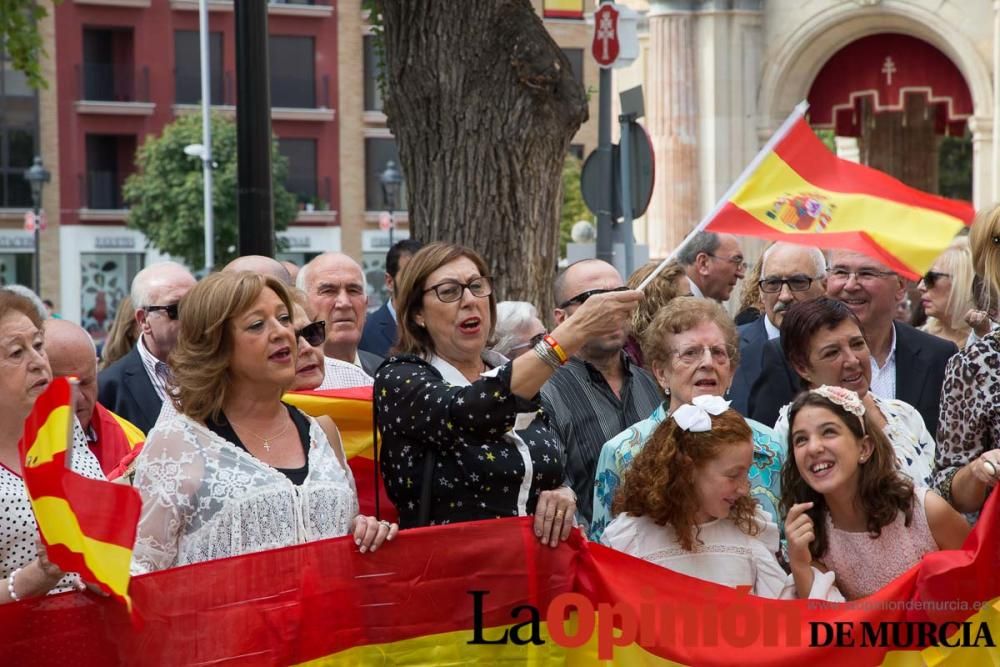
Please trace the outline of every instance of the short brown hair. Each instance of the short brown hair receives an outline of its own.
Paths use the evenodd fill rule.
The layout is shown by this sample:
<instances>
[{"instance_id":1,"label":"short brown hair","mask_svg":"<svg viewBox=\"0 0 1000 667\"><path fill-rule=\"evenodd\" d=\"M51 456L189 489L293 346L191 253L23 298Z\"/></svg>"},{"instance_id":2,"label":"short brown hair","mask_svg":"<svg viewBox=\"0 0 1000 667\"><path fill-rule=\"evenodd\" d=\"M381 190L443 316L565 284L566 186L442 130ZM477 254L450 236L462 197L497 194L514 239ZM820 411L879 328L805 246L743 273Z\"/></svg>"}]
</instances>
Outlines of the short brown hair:
<instances>
[{"instance_id":1,"label":"short brown hair","mask_svg":"<svg viewBox=\"0 0 1000 667\"><path fill-rule=\"evenodd\" d=\"M20 313L26 316L38 330L43 330L44 326L44 321L36 306L31 300L8 289L0 289L0 319L14 312Z\"/></svg>"},{"instance_id":2,"label":"short brown hair","mask_svg":"<svg viewBox=\"0 0 1000 667\"><path fill-rule=\"evenodd\" d=\"M913 483L899 471L893 446L880 427L866 414L862 429L862 419L820 394L808 390L800 394L790 406L788 418L788 454L781 473L781 492L780 511L784 517L796 503L812 502L813 506L807 513L813 521L814 539L809 546L813 558L819 560L827 552L828 540L825 514L828 510L824 496L811 488L802 477L795 460L793 438L795 419L800 410L808 406L826 408L835 414L858 439L866 435L874 440L871 458L859 469L858 494L860 503L868 517L867 530L874 539L879 536L882 528L894 522L901 510L904 514L904 524L909 527L913 513Z\"/></svg>"},{"instance_id":3,"label":"short brown hair","mask_svg":"<svg viewBox=\"0 0 1000 667\"><path fill-rule=\"evenodd\" d=\"M671 262L644 288L644 297L633 314L631 321L632 334L636 339L641 341L644 333L658 312L675 298L682 295L678 291L676 285L678 278L687 276L682 265ZM631 289L636 289L661 263L657 261L651 261L636 270L628 279L627 286Z\"/></svg>"},{"instance_id":4,"label":"short brown hair","mask_svg":"<svg viewBox=\"0 0 1000 667\"><path fill-rule=\"evenodd\" d=\"M734 370L739 362L738 334L733 320L717 302L707 299L688 297L681 297L673 300L659 311L644 332L641 343L644 358L648 368L658 365L662 367L668 365L673 349L667 344L670 337L688 330L706 322L711 322L717 325L725 338L731 366Z\"/></svg>"},{"instance_id":5,"label":"short brown hair","mask_svg":"<svg viewBox=\"0 0 1000 667\"><path fill-rule=\"evenodd\" d=\"M230 385L229 366L233 350L233 343L228 324L233 318L247 311L266 288L272 290L281 299L291 315L294 303L288 287L276 278L244 271L214 273L197 283L182 299L179 306L181 325L177 344L170 356L170 364L176 391L173 399L178 411L195 420L203 422L209 417L218 421Z\"/></svg>"},{"instance_id":6,"label":"short brown hair","mask_svg":"<svg viewBox=\"0 0 1000 667\"><path fill-rule=\"evenodd\" d=\"M683 548L689 551L693 550L697 536L695 518L698 508L698 500L695 479L696 469L714 459L723 448L735 444L752 442L753 434L745 419L734 410L730 409L720 415L711 417L712 427L710 431L696 432L683 430L671 417L661 423L625 472L621 486L613 501L613 513L626 512L634 516L647 516L659 525L671 524ZM754 519L756 503L751 496L743 496L731 507L730 516L742 531L752 536L758 532Z\"/></svg>"},{"instance_id":7,"label":"short brown hair","mask_svg":"<svg viewBox=\"0 0 1000 667\"><path fill-rule=\"evenodd\" d=\"M413 255L406 267L399 275L397 284L399 339L394 352L402 354L413 354L426 358L435 353L434 343L427 329L416 324L415 316L422 311L422 303L426 287L425 282L431 274L443 266L463 257L469 259L477 268L481 276L489 276L488 268L483 258L473 250L463 246L441 242L434 242L422 248ZM495 290L489 295L490 325L487 340L492 339L497 319L497 299Z\"/></svg>"},{"instance_id":8,"label":"short brown hair","mask_svg":"<svg viewBox=\"0 0 1000 667\"><path fill-rule=\"evenodd\" d=\"M825 329L831 330L847 320L853 321L864 336L864 330L855 313L844 302L825 296L821 296L804 301L792 303L784 315L780 331L780 343L786 358L793 369L797 366L811 368L809 351L812 340L818 332ZM803 378L803 388L807 387Z\"/></svg>"}]
</instances>

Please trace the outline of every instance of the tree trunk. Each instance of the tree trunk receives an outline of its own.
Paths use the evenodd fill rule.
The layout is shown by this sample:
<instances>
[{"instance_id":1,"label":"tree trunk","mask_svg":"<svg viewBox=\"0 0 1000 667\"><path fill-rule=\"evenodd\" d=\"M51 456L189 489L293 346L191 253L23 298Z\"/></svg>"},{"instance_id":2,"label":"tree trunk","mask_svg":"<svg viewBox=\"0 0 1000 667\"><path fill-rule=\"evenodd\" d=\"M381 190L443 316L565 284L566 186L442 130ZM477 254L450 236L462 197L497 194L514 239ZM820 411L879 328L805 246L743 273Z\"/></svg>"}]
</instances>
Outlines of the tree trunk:
<instances>
[{"instance_id":1,"label":"tree trunk","mask_svg":"<svg viewBox=\"0 0 1000 667\"><path fill-rule=\"evenodd\" d=\"M570 140L588 115L586 92L575 80L568 60L547 32L529 0L385 0L381 3L387 96L384 106L389 125L396 138L407 185L411 235L425 242L439 240L466 245L483 254L497 282L498 298L530 301L547 315L552 305L551 287L557 264L562 168Z\"/></svg>"}]
</instances>

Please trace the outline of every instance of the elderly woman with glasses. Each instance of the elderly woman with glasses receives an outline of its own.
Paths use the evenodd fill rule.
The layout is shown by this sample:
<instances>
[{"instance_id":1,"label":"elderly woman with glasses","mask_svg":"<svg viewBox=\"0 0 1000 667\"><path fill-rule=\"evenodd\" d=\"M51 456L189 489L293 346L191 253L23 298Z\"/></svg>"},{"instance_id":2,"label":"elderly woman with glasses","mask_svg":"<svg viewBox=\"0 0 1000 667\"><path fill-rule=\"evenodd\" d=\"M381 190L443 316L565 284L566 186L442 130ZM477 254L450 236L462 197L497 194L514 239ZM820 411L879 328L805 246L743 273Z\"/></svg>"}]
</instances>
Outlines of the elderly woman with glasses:
<instances>
[{"instance_id":1,"label":"elderly woman with glasses","mask_svg":"<svg viewBox=\"0 0 1000 667\"><path fill-rule=\"evenodd\" d=\"M716 301L698 298L672 300L653 319L645 330L642 342L645 359L666 397L665 401L647 418L630 427L603 445L597 465L594 489L593 516L588 533L590 539L597 541L613 518L612 507L624 473L657 430L679 406L691 403L696 396L724 396L729 388L739 359L736 327L731 318ZM780 495L780 473L785 450L768 426L746 419L751 431L754 445L753 462L749 472L750 494L777 523L777 506Z\"/></svg>"},{"instance_id":2,"label":"elderly woman with glasses","mask_svg":"<svg viewBox=\"0 0 1000 667\"><path fill-rule=\"evenodd\" d=\"M959 237L937 258L929 271L923 276L918 285L923 309L928 318L921 330L953 342L962 350L968 342L974 342L990 332L991 320L978 310L974 291L976 280L968 237Z\"/></svg>"},{"instance_id":3,"label":"elderly woman with glasses","mask_svg":"<svg viewBox=\"0 0 1000 667\"><path fill-rule=\"evenodd\" d=\"M399 342L396 355L389 358L376 373L374 389L376 419L382 435L380 470L390 497L398 509L402 528L533 514L536 537L552 547L568 537L573 524L577 498L565 483L563 446L540 413L539 390L552 373L589 339L620 329L642 296L631 290L594 295L530 351L512 361L486 348L496 323L496 304L492 280L482 257L466 247L434 242L415 253L398 283Z\"/></svg>"},{"instance_id":4,"label":"elderly woman with glasses","mask_svg":"<svg viewBox=\"0 0 1000 667\"><path fill-rule=\"evenodd\" d=\"M539 320L535 306L527 302L519 301L505 301L497 304L497 320L495 334L496 342L493 347L494 351L512 360L531 350L547 333L544 324Z\"/></svg>"}]
</instances>

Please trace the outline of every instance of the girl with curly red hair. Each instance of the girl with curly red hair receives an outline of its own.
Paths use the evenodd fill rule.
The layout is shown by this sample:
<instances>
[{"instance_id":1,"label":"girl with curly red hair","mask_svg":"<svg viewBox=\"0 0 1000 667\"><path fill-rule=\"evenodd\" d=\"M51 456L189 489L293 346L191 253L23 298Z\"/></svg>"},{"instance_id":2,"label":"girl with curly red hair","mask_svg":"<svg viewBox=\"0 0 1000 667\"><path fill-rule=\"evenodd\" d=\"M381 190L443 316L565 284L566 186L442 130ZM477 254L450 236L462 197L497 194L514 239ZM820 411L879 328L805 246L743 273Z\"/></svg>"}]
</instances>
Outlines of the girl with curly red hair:
<instances>
[{"instance_id":1,"label":"girl with curly red hair","mask_svg":"<svg viewBox=\"0 0 1000 667\"><path fill-rule=\"evenodd\" d=\"M775 598L816 597L834 600L843 600L833 584L833 575L816 572L806 588L796 588L796 581L786 574L774 556L779 547L779 532L770 515L757 507L756 501L749 495L749 470L753 460L752 432L745 419L718 396L699 396L676 410L657 430L626 471L612 508L616 516L603 533L601 540L607 546L690 576L733 587L749 586L755 595ZM807 556L804 566L811 566Z\"/></svg>"}]
</instances>

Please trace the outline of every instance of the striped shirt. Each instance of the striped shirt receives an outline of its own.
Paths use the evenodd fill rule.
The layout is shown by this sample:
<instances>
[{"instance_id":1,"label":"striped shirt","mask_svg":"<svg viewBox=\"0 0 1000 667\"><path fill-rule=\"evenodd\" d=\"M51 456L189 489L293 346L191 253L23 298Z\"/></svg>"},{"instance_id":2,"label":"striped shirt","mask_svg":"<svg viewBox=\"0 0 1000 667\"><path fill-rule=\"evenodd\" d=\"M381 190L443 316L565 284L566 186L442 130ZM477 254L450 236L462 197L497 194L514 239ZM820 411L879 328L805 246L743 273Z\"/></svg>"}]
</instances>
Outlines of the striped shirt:
<instances>
[{"instance_id":1,"label":"striped shirt","mask_svg":"<svg viewBox=\"0 0 1000 667\"><path fill-rule=\"evenodd\" d=\"M663 401L659 386L648 372L631 364L623 352L622 359L624 370L620 398L616 396L600 371L586 361L573 357L551 377L541 390L543 407L566 452L566 478L577 496L578 517L582 523L589 524L591 519L596 466L603 445L614 436L650 415Z\"/></svg>"},{"instance_id":2,"label":"striped shirt","mask_svg":"<svg viewBox=\"0 0 1000 667\"><path fill-rule=\"evenodd\" d=\"M155 357L147 348L144 340L145 336L141 335L137 341L138 351L148 377L157 395L161 401L168 402L168 396L165 381L164 373L157 373L157 364L161 364L165 363Z\"/></svg>"},{"instance_id":3,"label":"striped shirt","mask_svg":"<svg viewBox=\"0 0 1000 667\"><path fill-rule=\"evenodd\" d=\"M317 388L318 390L339 389L362 386L373 386L373 380L360 366L326 356L324 356L324 369L325 373L323 383Z\"/></svg>"}]
</instances>

